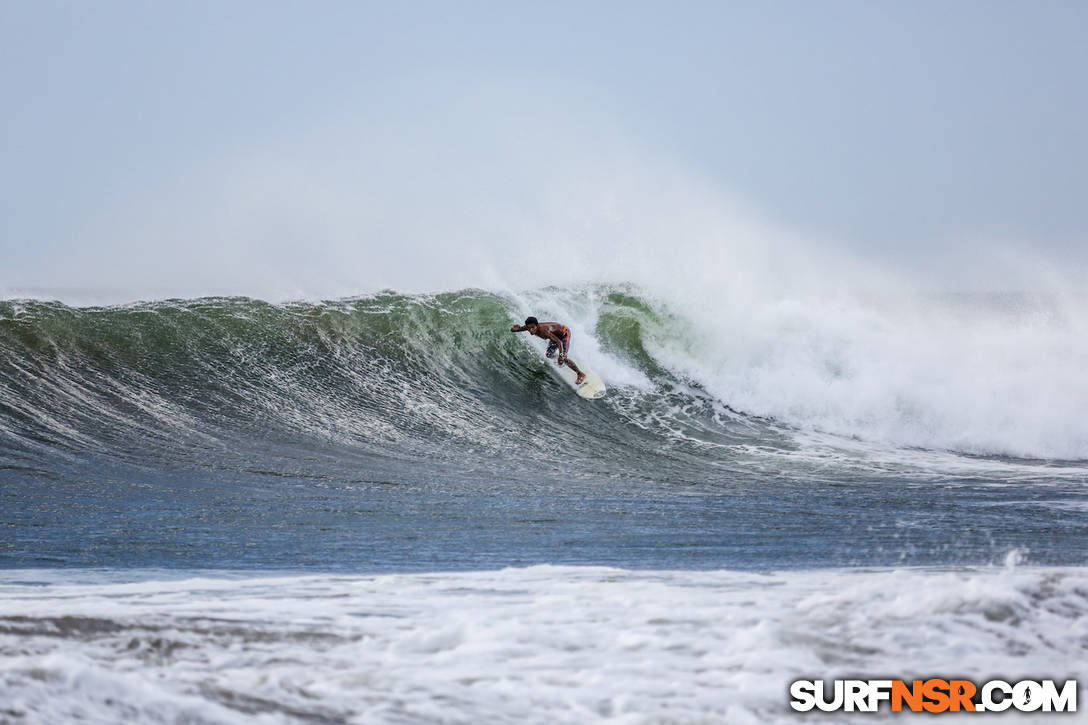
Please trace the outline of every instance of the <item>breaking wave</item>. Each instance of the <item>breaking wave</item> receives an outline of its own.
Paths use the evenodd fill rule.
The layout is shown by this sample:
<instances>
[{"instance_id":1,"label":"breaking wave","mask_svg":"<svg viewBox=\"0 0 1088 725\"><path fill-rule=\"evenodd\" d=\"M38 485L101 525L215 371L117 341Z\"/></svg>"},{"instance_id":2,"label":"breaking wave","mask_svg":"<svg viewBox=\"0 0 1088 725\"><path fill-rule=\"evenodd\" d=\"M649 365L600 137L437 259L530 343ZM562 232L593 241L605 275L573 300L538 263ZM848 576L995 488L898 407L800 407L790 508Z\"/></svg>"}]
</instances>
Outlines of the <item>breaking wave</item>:
<instances>
[{"instance_id":1,"label":"breaking wave","mask_svg":"<svg viewBox=\"0 0 1088 725\"><path fill-rule=\"evenodd\" d=\"M135 461L227 466L262 458L303 462L314 449L370 460L456 462L466 470L518 471L520 450L554 456L571 475L640 475L651 466L657 478L685 480L756 465L784 465L798 451L834 449L840 458L888 459L923 465L927 455L947 455L968 466L990 462L1078 466L1088 455L1088 379L1088 337L1077 334L1082 320L1051 301L1020 297L939 298L913 304L783 299L755 310L663 299L631 285L594 285L515 294L468 290L423 296L388 293L333 301L275 304L247 298L176 299L106 307L71 307L56 301L0 301L0 438L11 459L25 464L91 453ZM569 394L525 336L508 333L509 324L529 313L572 325L572 359L596 369L610 386L609 397L589 404Z\"/></svg>"}]
</instances>

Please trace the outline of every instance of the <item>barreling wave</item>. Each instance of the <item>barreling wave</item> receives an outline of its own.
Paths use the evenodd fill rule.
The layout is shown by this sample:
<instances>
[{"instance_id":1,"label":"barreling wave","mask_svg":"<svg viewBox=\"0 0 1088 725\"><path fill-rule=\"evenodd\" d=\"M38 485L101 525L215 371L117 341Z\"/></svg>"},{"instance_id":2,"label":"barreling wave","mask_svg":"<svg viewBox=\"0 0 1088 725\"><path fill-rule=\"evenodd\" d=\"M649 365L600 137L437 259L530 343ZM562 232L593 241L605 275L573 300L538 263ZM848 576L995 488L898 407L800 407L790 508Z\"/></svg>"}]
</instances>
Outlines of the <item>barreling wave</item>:
<instances>
[{"instance_id":1,"label":"barreling wave","mask_svg":"<svg viewBox=\"0 0 1088 725\"><path fill-rule=\"evenodd\" d=\"M878 448L926 447L1020 455L1033 450L992 450L953 439L942 445L940 429L929 440L895 439L912 422L931 433L941 411L920 409L919 397L890 400L891 423L856 405L874 373L866 367L864 340L838 338L832 355L811 348L812 330L795 331L807 318L799 313L778 329L752 328L750 336L768 343L758 352L734 330L702 329L694 318L630 286L594 286L514 295L471 290L432 295L383 294L335 301L276 304L245 298L169 300L110 307L73 308L54 301L0 301L0 438L9 466L44 467L59 460L95 454L138 464L286 470L303 476L314 459L383 463L391 479L401 463L422 461L448 472L509 474L550 465L567 476L617 476L683 482L799 464L799 449L816 445L855 449L871 430ZM597 369L612 388L606 400L587 403L569 394L525 338L507 330L527 312L574 323L571 357ZM1059 451L1076 460L1086 441L1075 426ZM723 357L714 332L734 338L736 353ZM845 396L840 407L829 404L828 394ZM895 398L895 389L870 394ZM903 383L890 371L889 386Z\"/></svg>"},{"instance_id":2,"label":"barreling wave","mask_svg":"<svg viewBox=\"0 0 1088 725\"><path fill-rule=\"evenodd\" d=\"M699 437L719 443L750 440L752 425L712 401L679 393L681 386L657 366L642 347L639 320L656 315L646 303L620 292L604 293L605 311L592 334L605 349L652 377L658 393L619 390L605 405L585 405L548 372L547 363L509 329L515 304L511 299L475 290L436 295L406 296L391 293L331 302L276 305L245 298L171 300L101 308L73 308L56 302L10 301L0 303L0 439L11 456L26 459L102 454L145 465L160 462L218 466L253 465L266 455L270 462L332 454L390 461L426 460L470 472L484 466L538 466L550 456L570 474L637 472L639 457L654 456L658 476L673 457L688 465ZM683 421L688 431L672 430Z\"/></svg>"}]
</instances>

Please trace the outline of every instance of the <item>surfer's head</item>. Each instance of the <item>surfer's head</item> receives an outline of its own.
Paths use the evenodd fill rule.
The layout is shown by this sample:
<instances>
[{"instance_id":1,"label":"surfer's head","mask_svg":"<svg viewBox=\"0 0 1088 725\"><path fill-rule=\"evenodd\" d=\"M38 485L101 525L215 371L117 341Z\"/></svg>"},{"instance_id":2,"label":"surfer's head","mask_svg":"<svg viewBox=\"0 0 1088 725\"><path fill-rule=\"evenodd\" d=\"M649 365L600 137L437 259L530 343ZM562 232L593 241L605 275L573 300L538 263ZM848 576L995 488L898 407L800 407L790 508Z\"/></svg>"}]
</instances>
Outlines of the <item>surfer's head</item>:
<instances>
[{"instance_id":1,"label":"surfer's head","mask_svg":"<svg viewBox=\"0 0 1088 725\"><path fill-rule=\"evenodd\" d=\"M535 328L539 323L536 317L530 316L525 319L524 326L527 328ZM535 330L530 329L531 332L535 332Z\"/></svg>"}]
</instances>

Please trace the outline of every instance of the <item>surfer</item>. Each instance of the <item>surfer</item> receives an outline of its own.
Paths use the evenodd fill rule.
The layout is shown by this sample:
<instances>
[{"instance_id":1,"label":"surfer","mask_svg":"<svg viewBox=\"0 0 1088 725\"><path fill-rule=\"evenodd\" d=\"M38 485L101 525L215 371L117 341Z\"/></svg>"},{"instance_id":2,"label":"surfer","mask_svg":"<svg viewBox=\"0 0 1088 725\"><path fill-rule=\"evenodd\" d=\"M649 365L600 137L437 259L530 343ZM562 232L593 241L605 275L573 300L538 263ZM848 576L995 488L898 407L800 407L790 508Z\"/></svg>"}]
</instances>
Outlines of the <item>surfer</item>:
<instances>
[{"instance_id":1,"label":"surfer","mask_svg":"<svg viewBox=\"0 0 1088 725\"><path fill-rule=\"evenodd\" d=\"M575 385L581 385L586 376L567 355L569 348L571 334L568 327L556 322L539 322L536 317L531 316L526 318L524 325L514 325L509 329L513 332L529 331L531 335L537 336L550 341L545 355L550 359L558 352L557 365L561 366L565 364L577 374Z\"/></svg>"}]
</instances>

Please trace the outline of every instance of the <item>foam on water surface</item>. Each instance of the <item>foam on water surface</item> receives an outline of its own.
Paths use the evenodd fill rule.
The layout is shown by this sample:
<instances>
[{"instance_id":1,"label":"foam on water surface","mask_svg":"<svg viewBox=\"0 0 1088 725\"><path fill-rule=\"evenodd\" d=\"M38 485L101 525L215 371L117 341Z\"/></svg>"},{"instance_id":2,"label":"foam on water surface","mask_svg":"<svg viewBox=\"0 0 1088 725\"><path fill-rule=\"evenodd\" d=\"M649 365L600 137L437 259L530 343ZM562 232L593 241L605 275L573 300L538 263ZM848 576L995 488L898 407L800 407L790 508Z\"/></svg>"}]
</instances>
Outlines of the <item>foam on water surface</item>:
<instances>
[{"instance_id":1,"label":"foam on water surface","mask_svg":"<svg viewBox=\"0 0 1088 725\"><path fill-rule=\"evenodd\" d=\"M798 716L788 709L788 683L797 678L969 676L973 679L1075 678L1088 655L1088 575L1083 568L1017 568L1010 563L997 568L832 570L769 573L653 571L547 566L466 573L365 576L202 576L143 580L140 572L73 573L83 583L66 585L64 571L7 571L0 580L0 679L5 715L21 722L60 722L79 718L93 722L507 722L511 723L794 722ZM842 714L821 717L820 722L839 722Z\"/></svg>"}]
</instances>

